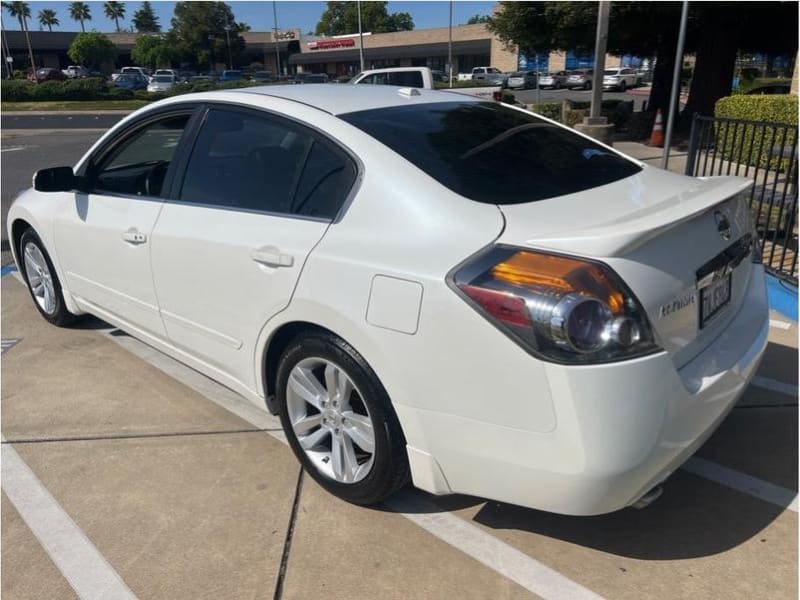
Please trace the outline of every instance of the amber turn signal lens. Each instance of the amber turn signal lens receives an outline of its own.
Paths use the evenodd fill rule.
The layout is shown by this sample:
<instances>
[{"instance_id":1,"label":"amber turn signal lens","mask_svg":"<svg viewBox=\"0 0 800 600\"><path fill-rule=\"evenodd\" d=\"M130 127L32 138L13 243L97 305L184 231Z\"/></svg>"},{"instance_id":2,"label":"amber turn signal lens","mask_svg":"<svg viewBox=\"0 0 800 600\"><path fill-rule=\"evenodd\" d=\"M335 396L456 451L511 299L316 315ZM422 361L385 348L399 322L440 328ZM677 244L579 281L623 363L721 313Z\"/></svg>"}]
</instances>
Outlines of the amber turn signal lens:
<instances>
[{"instance_id":1,"label":"amber turn signal lens","mask_svg":"<svg viewBox=\"0 0 800 600\"><path fill-rule=\"evenodd\" d=\"M492 277L496 280L522 287L542 287L565 293L586 293L590 290L607 304L613 314L620 314L623 310L624 294L616 288L603 270L595 264L561 256L538 253L519 251L493 267L491 271Z\"/></svg>"}]
</instances>

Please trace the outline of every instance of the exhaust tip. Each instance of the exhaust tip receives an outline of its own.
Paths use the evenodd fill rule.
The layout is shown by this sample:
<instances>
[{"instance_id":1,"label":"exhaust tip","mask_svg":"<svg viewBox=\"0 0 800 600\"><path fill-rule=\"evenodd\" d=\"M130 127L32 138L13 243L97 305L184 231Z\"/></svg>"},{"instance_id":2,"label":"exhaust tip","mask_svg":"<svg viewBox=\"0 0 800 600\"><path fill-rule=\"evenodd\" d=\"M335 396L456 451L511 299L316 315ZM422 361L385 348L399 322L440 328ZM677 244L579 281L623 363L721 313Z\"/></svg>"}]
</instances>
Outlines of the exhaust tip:
<instances>
[{"instance_id":1,"label":"exhaust tip","mask_svg":"<svg viewBox=\"0 0 800 600\"><path fill-rule=\"evenodd\" d=\"M660 485L656 486L646 493L635 502L631 506L636 509L643 509L648 507L660 497L663 493L663 487Z\"/></svg>"}]
</instances>

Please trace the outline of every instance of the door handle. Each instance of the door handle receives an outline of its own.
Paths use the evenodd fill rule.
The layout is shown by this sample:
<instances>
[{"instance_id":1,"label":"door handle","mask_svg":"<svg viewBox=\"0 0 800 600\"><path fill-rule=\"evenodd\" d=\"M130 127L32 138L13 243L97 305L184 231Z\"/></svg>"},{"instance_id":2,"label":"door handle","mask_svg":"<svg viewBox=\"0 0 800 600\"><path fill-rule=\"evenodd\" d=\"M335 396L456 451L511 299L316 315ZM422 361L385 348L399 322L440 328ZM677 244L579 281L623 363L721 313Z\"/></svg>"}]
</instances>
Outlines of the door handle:
<instances>
[{"instance_id":1,"label":"door handle","mask_svg":"<svg viewBox=\"0 0 800 600\"><path fill-rule=\"evenodd\" d=\"M253 260L258 263L273 267L289 267L293 266L294 260L293 256L283 253L277 248L273 246L266 246L264 247L252 250L250 255Z\"/></svg>"},{"instance_id":2,"label":"door handle","mask_svg":"<svg viewBox=\"0 0 800 600\"><path fill-rule=\"evenodd\" d=\"M147 235L138 231L134 229L130 229L124 232L123 232L121 236L124 241L136 245L146 243L147 239Z\"/></svg>"}]
</instances>

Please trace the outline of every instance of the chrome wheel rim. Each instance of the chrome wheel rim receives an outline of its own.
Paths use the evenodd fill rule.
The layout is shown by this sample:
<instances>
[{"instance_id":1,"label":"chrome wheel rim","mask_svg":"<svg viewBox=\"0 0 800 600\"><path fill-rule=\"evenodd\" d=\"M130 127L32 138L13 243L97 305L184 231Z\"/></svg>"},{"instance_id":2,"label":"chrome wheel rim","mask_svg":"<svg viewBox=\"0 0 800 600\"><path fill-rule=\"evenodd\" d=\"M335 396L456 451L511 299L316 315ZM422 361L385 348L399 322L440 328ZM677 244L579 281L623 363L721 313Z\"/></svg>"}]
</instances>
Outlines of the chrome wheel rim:
<instances>
[{"instance_id":1,"label":"chrome wheel rim","mask_svg":"<svg viewBox=\"0 0 800 600\"><path fill-rule=\"evenodd\" d=\"M24 252L25 272L27 277L29 286L38 305L46 314L53 314L56 309L56 298L53 280L46 261L42 252L34 242L29 242L25 245Z\"/></svg>"},{"instance_id":2,"label":"chrome wheel rim","mask_svg":"<svg viewBox=\"0 0 800 600\"><path fill-rule=\"evenodd\" d=\"M375 437L371 418L363 397L351 379L341 367L323 358L312 357L301 360L291 371L287 383L287 413L294 433L300 446L309 459L321 473L338 482L351 484L363 480L370 472L374 461Z\"/></svg>"}]
</instances>

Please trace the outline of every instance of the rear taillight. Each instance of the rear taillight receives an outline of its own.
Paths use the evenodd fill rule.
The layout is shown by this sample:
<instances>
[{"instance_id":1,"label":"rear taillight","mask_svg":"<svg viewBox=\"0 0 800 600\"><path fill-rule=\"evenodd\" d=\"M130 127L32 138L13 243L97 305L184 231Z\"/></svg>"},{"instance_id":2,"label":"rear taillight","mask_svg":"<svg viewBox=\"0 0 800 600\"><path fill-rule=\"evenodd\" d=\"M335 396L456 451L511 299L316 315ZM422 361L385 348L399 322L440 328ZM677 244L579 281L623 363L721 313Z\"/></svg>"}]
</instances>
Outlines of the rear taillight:
<instances>
[{"instance_id":1,"label":"rear taillight","mask_svg":"<svg viewBox=\"0 0 800 600\"><path fill-rule=\"evenodd\" d=\"M615 273L604 264L571 257L504 246L495 246L459 267L450 277L451 285L482 315L530 352L547 360L573 364L586 364L626 359L650 353L659 349L654 341L649 321L637 300Z\"/></svg>"},{"instance_id":2,"label":"rear taillight","mask_svg":"<svg viewBox=\"0 0 800 600\"><path fill-rule=\"evenodd\" d=\"M499 102L501 102L503 98L503 94L502 91L494 91L493 94L493 100Z\"/></svg>"}]
</instances>

